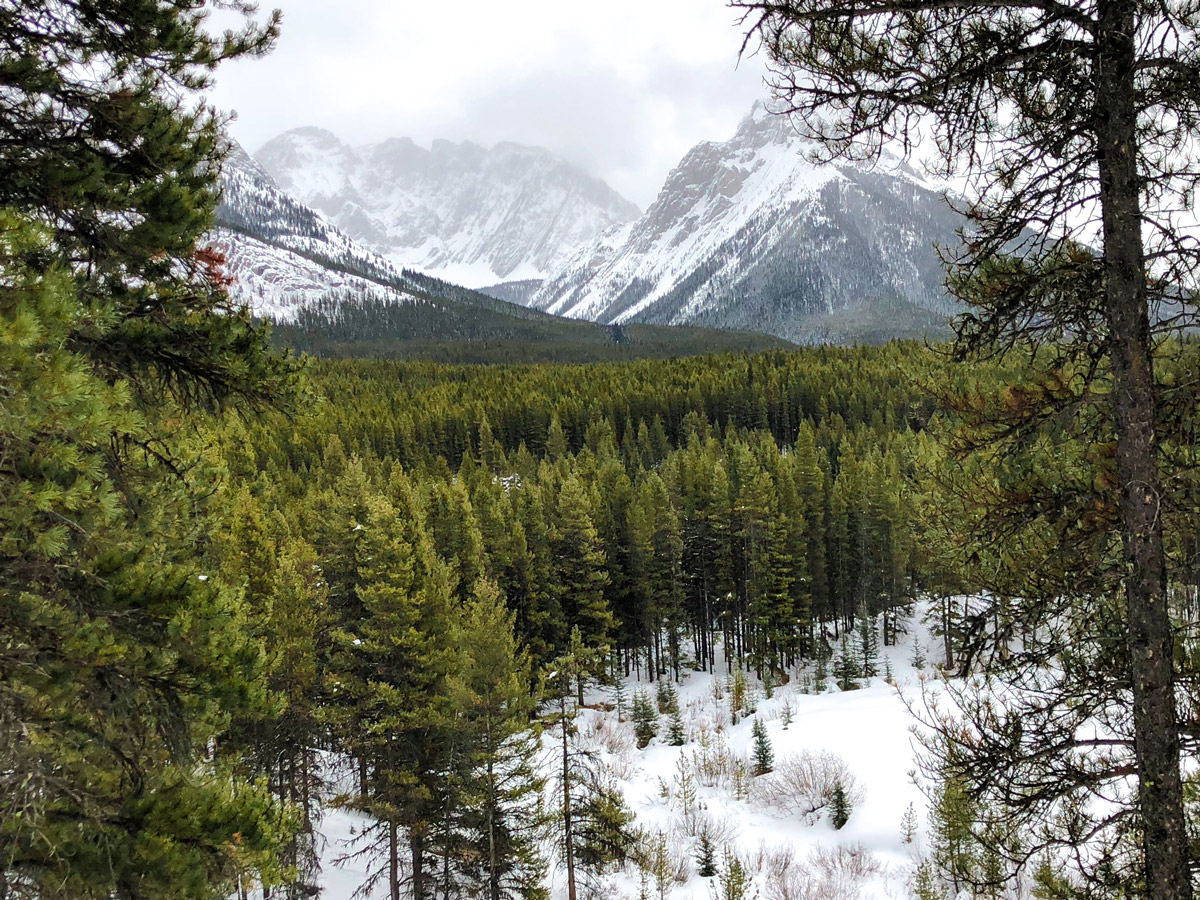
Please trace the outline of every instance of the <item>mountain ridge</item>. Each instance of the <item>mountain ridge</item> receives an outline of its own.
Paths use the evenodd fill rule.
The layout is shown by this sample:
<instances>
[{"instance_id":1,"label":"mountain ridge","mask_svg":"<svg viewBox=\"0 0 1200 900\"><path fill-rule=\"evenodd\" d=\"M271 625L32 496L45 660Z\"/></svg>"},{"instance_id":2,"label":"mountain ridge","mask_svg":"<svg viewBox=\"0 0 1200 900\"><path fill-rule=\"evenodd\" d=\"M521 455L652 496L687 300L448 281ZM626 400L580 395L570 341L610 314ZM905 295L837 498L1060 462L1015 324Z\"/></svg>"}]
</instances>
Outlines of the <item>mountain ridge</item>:
<instances>
[{"instance_id":1,"label":"mountain ridge","mask_svg":"<svg viewBox=\"0 0 1200 900\"><path fill-rule=\"evenodd\" d=\"M608 227L636 217L641 211L601 180L543 149L504 140L490 148L468 141L434 140L426 150L410 138L393 138L352 148L327 129L307 126L271 138L254 157L285 191L323 214L349 236L397 266L417 269L477 286L505 281L541 278L558 269L572 251Z\"/></svg>"},{"instance_id":2,"label":"mountain ridge","mask_svg":"<svg viewBox=\"0 0 1200 900\"><path fill-rule=\"evenodd\" d=\"M952 243L963 220L946 205L942 191L901 160L888 156L885 167L870 169L848 164L816 165L810 160L815 146L797 133L789 121L758 103L729 141L697 143L668 175L656 199L638 220L613 228L580 249L557 274L546 280L527 302L552 313L607 323L639 322L752 328L802 343L859 341L866 332L883 337L937 334L956 307L944 291L942 268L934 245ZM879 330L890 318L895 328Z\"/></svg>"}]
</instances>

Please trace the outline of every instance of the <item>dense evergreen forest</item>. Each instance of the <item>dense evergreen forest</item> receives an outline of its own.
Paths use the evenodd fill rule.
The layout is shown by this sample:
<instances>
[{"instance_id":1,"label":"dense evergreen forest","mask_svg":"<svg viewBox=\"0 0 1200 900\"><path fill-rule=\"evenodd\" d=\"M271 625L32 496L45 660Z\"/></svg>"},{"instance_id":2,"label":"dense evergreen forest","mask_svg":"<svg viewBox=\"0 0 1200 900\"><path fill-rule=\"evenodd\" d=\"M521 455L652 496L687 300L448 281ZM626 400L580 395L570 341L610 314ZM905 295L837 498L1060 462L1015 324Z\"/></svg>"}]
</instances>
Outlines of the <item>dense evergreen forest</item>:
<instances>
[{"instance_id":1,"label":"dense evergreen forest","mask_svg":"<svg viewBox=\"0 0 1200 900\"><path fill-rule=\"evenodd\" d=\"M275 322L276 345L327 359L370 358L405 360L427 359L450 364L550 362L582 363L649 359L791 347L787 341L748 331L727 331L689 326L619 325L606 326L587 321L567 319L528 309L406 270L403 302L369 293L330 292L315 303L299 310L294 320Z\"/></svg>"},{"instance_id":2,"label":"dense evergreen forest","mask_svg":"<svg viewBox=\"0 0 1200 900\"><path fill-rule=\"evenodd\" d=\"M512 708L530 711L530 677L570 669L578 703L586 684L632 673L654 682L721 662L779 683L809 661L828 674L848 632L867 621L888 641L924 579L924 560L912 521L914 466L934 405L917 381L941 363L921 345L896 343L881 348L835 349L586 366L452 367L430 363L328 362L309 366L315 397L299 417L244 421L231 414L208 432L229 472L227 516L204 549L212 571L227 583L244 584L255 633L261 634L287 708L276 717L252 723L230 745L286 798L312 809L320 749L356 760L357 797L345 799L390 826L388 856L416 879L452 878L466 892L473 873L460 868L463 841L483 853L483 837L461 818L478 798L485 760L511 751L483 748L453 701L453 684L476 665L526 699ZM504 635L505 651L464 635L482 619ZM516 829L519 808L497 798L493 816ZM396 826L411 842L397 863Z\"/></svg>"},{"instance_id":3,"label":"dense evergreen forest","mask_svg":"<svg viewBox=\"0 0 1200 900\"><path fill-rule=\"evenodd\" d=\"M0 900L202 900L313 895L323 810L362 812L350 855L364 863L363 889L421 900L547 900L550 862L565 870L569 900L632 857L663 900L671 888L667 835L635 835L630 807L579 735L580 708L607 685L619 718L627 704L639 750L656 740L655 711L673 717L666 740L684 742L675 685L686 671L727 670L730 714L746 714L748 683L856 690L919 596L942 642L936 704L917 710L930 812L928 853L913 856L916 899L1191 900L1200 856L1200 472L1194 251L1166 206L1193 198L1200 16L1194 4L992 2L925 9L889 0L832 9L820 0L738 1L777 69L776 86L831 151L934 124L948 169L961 161L986 181L947 285L965 309L945 350L904 343L645 360L695 351L704 335L591 329L590 349L569 348L576 325L538 318L543 365L451 365L447 362L512 362L526 333L415 348L442 362L350 359L357 329L405 328L404 317L368 303L339 322L315 362L272 348L270 329L231 301L220 255L207 246L228 146L218 112L195 100L221 62L268 52L281 20L238 1L0 2L0 788ZM859 799L849 772L813 756L798 774L808 814L841 831ZM701 830L697 863L721 900L752 898L743 860ZM753 763L701 746L745 800L751 778L778 785L766 725L753 723ZM1094 249L1061 236L1081 197L1096 196L1105 234ZM240 28L214 36L205 18L214 6L246 17ZM806 900L816 889L794 881L775 883L769 900ZM628 698L629 674L656 687ZM722 349L760 348L743 334ZM831 95L848 116L825 117Z\"/></svg>"}]
</instances>

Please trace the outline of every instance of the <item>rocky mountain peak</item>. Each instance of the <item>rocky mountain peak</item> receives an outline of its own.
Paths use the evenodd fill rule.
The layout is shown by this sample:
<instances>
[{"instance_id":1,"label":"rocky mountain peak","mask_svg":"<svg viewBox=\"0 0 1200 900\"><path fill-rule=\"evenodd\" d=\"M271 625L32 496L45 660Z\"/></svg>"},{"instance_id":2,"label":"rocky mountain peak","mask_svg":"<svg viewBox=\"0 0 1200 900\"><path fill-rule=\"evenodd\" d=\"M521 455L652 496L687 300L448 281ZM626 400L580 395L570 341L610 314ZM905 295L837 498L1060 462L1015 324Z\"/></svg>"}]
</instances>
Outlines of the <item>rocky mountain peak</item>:
<instances>
[{"instance_id":1,"label":"rocky mountain peak","mask_svg":"<svg viewBox=\"0 0 1200 900\"><path fill-rule=\"evenodd\" d=\"M396 138L352 149L323 129L295 129L268 142L255 157L285 190L326 215L350 237L399 266L418 269L466 284L480 285L518 278L541 278L558 269L574 251L607 228L634 219L640 211L604 183L545 150L507 142L488 148L475 143L434 140L427 150L408 138Z\"/></svg>"},{"instance_id":2,"label":"rocky mountain peak","mask_svg":"<svg viewBox=\"0 0 1200 900\"><path fill-rule=\"evenodd\" d=\"M590 243L532 296L531 305L555 313L605 322L695 323L762 330L792 340L858 339L848 333L869 319L868 329L891 329L891 334L918 333L938 328L950 308L934 243L951 244L959 219L914 171L890 157L877 169L847 164L821 165L814 161L814 146L786 117L772 114L768 104L757 102L728 141L697 143L670 173L655 201L641 218Z\"/></svg>"}]
</instances>

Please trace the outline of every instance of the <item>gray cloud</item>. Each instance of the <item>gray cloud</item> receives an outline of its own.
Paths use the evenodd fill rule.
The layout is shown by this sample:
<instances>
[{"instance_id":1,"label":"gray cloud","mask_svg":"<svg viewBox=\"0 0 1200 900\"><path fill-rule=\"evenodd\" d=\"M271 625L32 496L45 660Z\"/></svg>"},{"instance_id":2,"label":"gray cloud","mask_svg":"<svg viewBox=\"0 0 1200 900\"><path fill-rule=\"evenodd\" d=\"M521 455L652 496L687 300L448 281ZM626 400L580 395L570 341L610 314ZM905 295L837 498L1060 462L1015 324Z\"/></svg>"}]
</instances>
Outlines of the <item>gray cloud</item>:
<instances>
[{"instance_id":1,"label":"gray cloud","mask_svg":"<svg viewBox=\"0 0 1200 900\"><path fill-rule=\"evenodd\" d=\"M444 13L390 0L343 0L335 7L324 0L283 0L284 34L276 51L264 60L240 61L222 70L212 98L221 108L238 110L232 134L252 150L280 132L303 125L322 125L353 145L404 135L426 144L434 138L469 139L487 145L506 140L549 148L601 177L640 205L649 204L670 169L697 140L728 138L755 98L762 95L760 63L752 59L736 66L740 35L720 0L696 7L698 0L612 0L604 5L561 4L558 0L524 0L517 11L501 11L489 0L461 0L449 22Z\"/></svg>"}]
</instances>

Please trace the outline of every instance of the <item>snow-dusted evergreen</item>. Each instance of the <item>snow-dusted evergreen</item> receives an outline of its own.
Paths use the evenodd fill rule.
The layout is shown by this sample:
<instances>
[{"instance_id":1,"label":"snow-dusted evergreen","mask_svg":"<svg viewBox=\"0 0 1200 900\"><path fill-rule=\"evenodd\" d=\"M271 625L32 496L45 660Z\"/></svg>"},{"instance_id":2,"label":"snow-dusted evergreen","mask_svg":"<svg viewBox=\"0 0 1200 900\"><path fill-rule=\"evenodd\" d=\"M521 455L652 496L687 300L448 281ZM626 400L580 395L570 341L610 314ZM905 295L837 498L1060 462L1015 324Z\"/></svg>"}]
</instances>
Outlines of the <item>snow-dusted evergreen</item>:
<instances>
[{"instance_id":1,"label":"snow-dusted evergreen","mask_svg":"<svg viewBox=\"0 0 1200 900\"><path fill-rule=\"evenodd\" d=\"M353 239L402 267L414 268L470 286L541 277L558 270L577 248L609 227L635 219L639 210L600 180L544 150L504 142L490 149L468 142L435 141L428 150L403 137L352 149L331 133L317 128L300 128L272 139L255 155L258 162L289 193L324 214Z\"/></svg>"},{"instance_id":2,"label":"snow-dusted evergreen","mask_svg":"<svg viewBox=\"0 0 1200 900\"><path fill-rule=\"evenodd\" d=\"M917 333L940 327L953 307L942 286L943 274L934 244L953 245L961 218L949 209L936 186L899 160L886 160L874 169L844 165L814 165L810 158L813 147L797 133L787 118L771 115L760 102L743 121L731 141L697 144L669 175L657 199L639 220L611 229L583 248L530 299L529 304L553 313L608 323L696 324L757 330L802 342L849 340Z\"/></svg>"}]
</instances>

